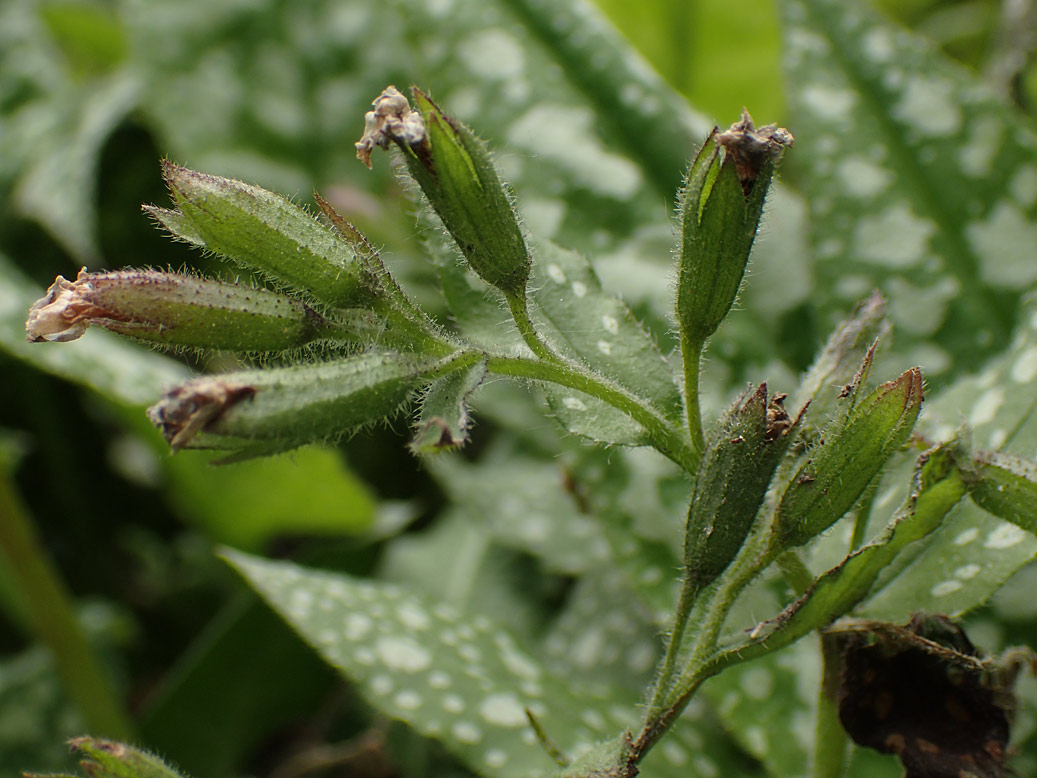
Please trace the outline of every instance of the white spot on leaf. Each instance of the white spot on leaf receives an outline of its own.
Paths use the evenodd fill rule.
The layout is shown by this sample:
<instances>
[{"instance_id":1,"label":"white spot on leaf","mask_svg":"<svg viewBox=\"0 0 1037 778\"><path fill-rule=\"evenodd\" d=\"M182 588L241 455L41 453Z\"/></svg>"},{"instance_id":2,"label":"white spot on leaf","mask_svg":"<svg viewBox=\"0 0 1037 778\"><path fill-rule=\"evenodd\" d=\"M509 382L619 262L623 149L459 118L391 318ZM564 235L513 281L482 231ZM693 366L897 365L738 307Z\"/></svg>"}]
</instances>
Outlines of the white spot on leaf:
<instances>
[{"instance_id":1,"label":"white spot on leaf","mask_svg":"<svg viewBox=\"0 0 1037 778\"><path fill-rule=\"evenodd\" d=\"M378 639L375 649L383 664L393 670L405 672L419 672L428 668L431 663L431 657L428 651L410 639L386 636Z\"/></svg>"},{"instance_id":2,"label":"white spot on leaf","mask_svg":"<svg viewBox=\"0 0 1037 778\"><path fill-rule=\"evenodd\" d=\"M586 406L579 398L573 397L564 397L562 400L563 406L569 410L578 411L586 411Z\"/></svg>"},{"instance_id":3,"label":"white spot on leaf","mask_svg":"<svg viewBox=\"0 0 1037 778\"><path fill-rule=\"evenodd\" d=\"M825 85L814 84L804 88L801 93L801 99L805 108L824 120L847 122L851 119L850 114L857 101L857 95L846 89L832 87Z\"/></svg>"},{"instance_id":4,"label":"white spot on leaf","mask_svg":"<svg viewBox=\"0 0 1037 778\"><path fill-rule=\"evenodd\" d=\"M996 387L986 391L976 402L969 416L969 423L974 427L987 423L993 420L1004 401L1005 394L1003 389Z\"/></svg>"},{"instance_id":5,"label":"white spot on leaf","mask_svg":"<svg viewBox=\"0 0 1037 778\"><path fill-rule=\"evenodd\" d=\"M969 224L966 228L966 234L972 248L981 258L981 274L984 279L993 284L1016 287L1026 286L1037 279L1037 261L1034 256L1037 245L1037 224L1032 223L1018 207L1009 202L1000 202L990 213L985 221Z\"/></svg>"},{"instance_id":6,"label":"white spot on leaf","mask_svg":"<svg viewBox=\"0 0 1037 778\"><path fill-rule=\"evenodd\" d=\"M984 546L991 549L1002 549L1011 547L1022 541L1027 535L1026 531L1014 525L1006 523L989 533Z\"/></svg>"},{"instance_id":7,"label":"white spot on leaf","mask_svg":"<svg viewBox=\"0 0 1037 778\"><path fill-rule=\"evenodd\" d=\"M510 33L502 29L497 28L480 31L463 41L458 47L458 52L468 70L488 80L497 79L512 79L521 74L525 65L524 52L521 46Z\"/></svg>"},{"instance_id":8,"label":"white spot on leaf","mask_svg":"<svg viewBox=\"0 0 1037 778\"><path fill-rule=\"evenodd\" d=\"M847 157L840 162L836 172L842 184L843 189L849 196L865 199L876 196L888 187L893 178L893 174L887 169L876 164L862 155L856 155Z\"/></svg>"},{"instance_id":9,"label":"white spot on leaf","mask_svg":"<svg viewBox=\"0 0 1037 778\"><path fill-rule=\"evenodd\" d=\"M962 566L956 569L953 574L955 578L965 581L970 580L976 576L981 570L980 564L971 563Z\"/></svg>"},{"instance_id":10,"label":"white spot on leaf","mask_svg":"<svg viewBox=\"0 0 1037 778\"><path fill-rule=\"evenodd\" d=\"M860 218L854 236L856 252L862 259L890 268L905 268L920 263L927 251L929 239L935 231L935 225L930 221L916 217L907 204L901 203L890 207L878 215Z\"/></svg>"},{"instance_id":11,"label":"white spot on leaf","mask_svg":"<svg viewBox=\"0 0 1037 778\"><path fill-rule=\"evenodd\" d=\"M962 546L967 545L974 541L979 536L979 529L974 527L961 532L955 539L953 543L957 546Z\"/></svg>"},{"instance_id":12,"label":"white spot on leaf","mask_svg":"<svg viewBox=\"0 0 1037 778\"><path fill-rule=\"evenodd\" d=\"M920 135L926 137L941 137L954 134L960 129L962 122L962 113L949 82L931 77L914 75L909 78L898 101L892 111L894 116Z\"/></svg>"},{"instance_id":13,"label":"white spot on leaf","mask_svg":"<svg viewBox=\"0 0 1037 778\"><path fill-rule=\"evenodd\" d=\"M1018 356L1013 363L1010 373L1012 380L1021 384L1027 384L1034 380L1037 375L1037 346L1031 345L1022 351Z\"/></svg>"},{"instance_id":14,"label":"white spot on leaf","mask_svg":"<svg viewBox=\"0 0 1037 778\"><path fill-rule=\"evenodd\" d=\"M422 706L422 698L418 693L412 690L404 690L397 693L393 700L396 706L404 710L415 710Z\"/></svg>"},{"instance_id":15,"label":"white spot on leaf","mask_svg":"<svg viewBox=\"0 0 1037 778\"><path fill-rule=\"evenodd\" d=\"M936 597L942 597L962 589L964 585L960 580L948 580L939 583L933 586L930 591L931 596Z\"/></svg>"},{"instance_id":16,"label":"white spot on leaf","mask_svg":"<svg viewBox=\"0 0 1037 778\"><path fill-rule=\"evenodd\" d=\"M459 741L466 744L476 744L480 742L482 738L482 732L475 724L465 721L459 721L452 726L451 731L454 737Z\"/></svg>"},{"instance_id":17,"label":"white spot on leaf","mask_svg":"<svg viewBox=\"0 0 1037 778\"><path fill-rule=\"evenodd\" d=\"M492 694L484 699L479 708L480 714L489 724L504 727L516 727L526 725L528 721L523 707L515 696L509 693Z\"/></svg>"}]
</instances>

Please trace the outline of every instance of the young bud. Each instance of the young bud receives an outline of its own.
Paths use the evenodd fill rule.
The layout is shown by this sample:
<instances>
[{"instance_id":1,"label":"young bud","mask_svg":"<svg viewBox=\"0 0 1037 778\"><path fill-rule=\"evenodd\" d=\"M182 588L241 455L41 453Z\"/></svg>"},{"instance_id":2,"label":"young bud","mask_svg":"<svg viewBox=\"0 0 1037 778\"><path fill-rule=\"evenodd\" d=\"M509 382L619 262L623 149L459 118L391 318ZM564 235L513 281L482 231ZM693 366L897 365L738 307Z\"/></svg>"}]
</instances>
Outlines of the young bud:
<instances>
[{"instance_id":1,"label":"young bud","mask_svg":"<svg viewBox=\"0 0 1037 778\"><path fill-rule=\"evenodd\" d=\"M461 123L443 113L435 103L417 88L412 91L420 113L412 110L404 97L393 87L388 87L374 103L375 110L367 114L364 137L357 144L359 158L369 164L370 150L375 146L386 147L391 140L402 150L410 172L421 188L438 216L459 247L471 267L479 276L511 298L524 296L530 270L531 260L507 191L499 179L486 145Z\"/></svg>"},{"instance_id":2,"label":"young bud","mask_svg":"<svg viewBox=\"0 0 1037 778\"><path fill-rule=\"evenodd\" d=\"M55 341L64 342L80 338L90 324L147 342L164 345L247 351L275 351L302 345L334 331L336 327L300 301L262 289L242 287L236 284L157 271L115 271L90 274L83 268L73 283L59 275L46 294L31 307L26 325L29 342Z\"/></svg>"},{"instance_id":3,"label":"young bud","mask_svg":"<svg viewBox=\"0 0 1037 778\"><path fill-rule=\"evenodd\" d=\"M164 161L163 173L180 213L154 209L150 213L168 228L192 243L203 242L206 248L307 294L320 301L339 308L369 307L381 294L377 272L335 230L321 224L307 212L277 194L236 180L199 173Z\"/></svg>"},{"instance_id":4,"label":"young bud","mask_svg":"<svg viewBox=\"0 0 1037 778\"><path fill-rule=\"evenodd\" d=\"M155 755L118 742L89 737L76 737L68 742L71 749L79 752L85 757L80 763L86 774L94 778L125 778L129 776L136 778L181 778L180 774ZM46 776L43 778L61 778L58 776Z\"/></svg>"},{"instance_id":5,"label":"young bud","mask_svg":"<svg viewBox=\"0 0 1037 778\"><path fill-rule=\"evenodd\" d=\"M770 125L756 130L748 113L743 111L742 120L723 133L713 131L692 163L679 198L679 207L682 223L682 236L677 293L677 318L684 337L695 343L703 342L714 333L734 303L743 277L777 159L793 141L789 131Z\"/></svg>"},{"instance_id":6,"label":"young bud","mask_svg":"<svg viewBox=\"0 0 1037 778\"><path fill-rule=\"evenodd\" d=\"M774 394L768 403L766 384L762 384L754 393L740 397L715 426L709 437L696 478L687 520L684 555L685 577L698 589L710 584L732 561L749 533L776 467L787 448L799 419L791 420L783 405L785 394Z\"/></svg>"},{"instance_id":7,"label":"young bud","mask_svg":"<svg viewBox=\"0 0 1037 778\"><path fill-rule=\"evenodd\" d=\"M922 376L919 368L912 368L893 381L883 384L858 403L848 415L837 419L823 430L821 441L808 459L795 474L781 499L777 512L775 530L782 547L797 547L827 529L850 509L892 454L906 442L917 419L923 396Z\"/></svg>"},{"instance_id":8,"label":"young bud","mask_svg":"<svg viewBox=\"0 0 1037 778\"><path fill-rule=\"evenodd\" d=\"M158 403L148 410L149 417L174 448L204 448L229 449L246 457L294 448L309 443L324 440L393 416L412 393L438 375L451 370L454 361L395 354L368 353L329 363L201 377L169 390Z\"/></svg>"}]
</instances>

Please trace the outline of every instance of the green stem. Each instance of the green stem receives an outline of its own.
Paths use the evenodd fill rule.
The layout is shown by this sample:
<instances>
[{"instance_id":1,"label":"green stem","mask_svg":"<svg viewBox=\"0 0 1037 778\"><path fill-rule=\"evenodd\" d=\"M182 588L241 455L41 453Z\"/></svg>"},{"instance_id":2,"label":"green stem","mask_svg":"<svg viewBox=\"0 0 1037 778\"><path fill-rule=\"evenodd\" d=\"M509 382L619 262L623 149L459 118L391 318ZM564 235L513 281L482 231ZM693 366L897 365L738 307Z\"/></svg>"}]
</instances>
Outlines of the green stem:
<instances>
[{"instance_id":1,"label":"green stem","mask_svg":"<svg viewBox=\"0 0 1037 778\"><path fill-rule=\"evenodd\" d=\"M672 686L674 670L693 605L699 593L699 588L691 582L689 578L685 577L675 617L674 624L669 636L665 653L661 668L657 676L651 702L648 707L646 720L661 717L665 711L665 701Z\"/></svg>"},{"instance_id":2,"label":"green stem","mask_svg":"<svg viewBox=\"0 0 1037 778\"><path fill-rule=\"evenodd\" d=\"M660 414L626 391L572 364L558 361L533 360L526 358L489 355L487 365L488 372L553 383L583 392L610 405L631 417L645 429L653 446L689 473L695 473L700 457L700 452L691 446L680 430L676 429Z\"/></svg>"},{"instance_id":3,"label":"green stem","mask_svg":"<svg viewBox=\"0 0 1037 778\"><path fill-rule=\"evenodd\" d=\"M803 595L814 582L815 578L813 574L795 551L791 550L780 555L776 560L786 580L798 595Z\"/></svg>"},{"instance_id":4,"label":"green stem","mask_svg":"<svg viewBox=\"0 0 1037 778\"><path fill-rule=\"evenodd\" d=\"M120 740L130 739L132 729L129 718L84 633L75 613L69 594L37 538L25 508L21 503L7 474L0 472L0 552L18 593L24 600L30 623L40 639L50 650L65 688L82 715L84 726L93 734Z\"/></svg>"},{"instance_id":5,"label":"green stem","mask_svg":"<svg viewBox=\"0 0 1037 778\"><path fill-rule=\"evenodd\" d=\"M547 344L542 341L533 324L529 314L528 303L525 294L506 297L510 310L519 332L533 353L540 359L558 363L561 359Z\"/></svg>"},{"instance_id":6,"label":"green stem","mask_svg":"<svg viewBox=\"0 0 1037 778\"><path fill-rule=\"evenodd\" d=\"M838 692L841 664L836 635L821 634L820 638L823 663L823 673L821 687L819 691L812 778L842 778L845 774L848 739L839 719L838 702Z\"/></svg>"},{"instance_id":7,"label":"green stem","mask_svg":"<svg viewBox=\"0 0 1037 778\"><path fill-rule=\"evenodd\" d=\"M698 451L704 450L704 437L701 419L699 396L700 365L705 342L689 340L688 335L681 333L681 348L683 364L685 403L688 427L692 442Z\"/></svg>"}]
</instances>

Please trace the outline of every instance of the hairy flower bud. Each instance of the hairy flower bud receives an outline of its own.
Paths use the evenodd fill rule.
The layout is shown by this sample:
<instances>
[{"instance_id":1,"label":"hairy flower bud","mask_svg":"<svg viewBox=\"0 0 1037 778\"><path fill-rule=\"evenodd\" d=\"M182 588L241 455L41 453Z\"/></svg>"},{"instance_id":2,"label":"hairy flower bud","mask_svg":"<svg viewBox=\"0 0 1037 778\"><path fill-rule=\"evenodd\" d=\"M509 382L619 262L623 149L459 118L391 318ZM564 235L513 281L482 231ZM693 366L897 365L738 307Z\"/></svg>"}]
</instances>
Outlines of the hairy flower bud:
<instances>
[{"instance_id":1,"label":"hairy flower bud","mask_svg":"<svg viewBox=\"0 0 1037 778\"><path fill-rule=\"evenodd\" d=\"M743 277L777 159L792 140L791 133L772 124L757 130L747 112L743 112L742 120L723 132L713 131L691 165L678 201L683 225L677 289L677 317L683 336L692 342L702 343L714 333L734 303Z\"/></svg>"},{"instance_id":2,"label":"hairy flower bud","mask_svg":"<svg viewBox=\"0 0 1037 778\"><path fill-rule=\"evenodd\" d=\"M371 148L386 147L392 141L402 150L409 170L475 273L512 299L524 296L530 271L531 259L508 193L498 176L486 145L464 125L446 114L427 96L416 88L412 91L419 111L412 111L405 97L393 87L389 87L374 102L375 110L366 115L364 137L357 143L358 157L368 165Z\"/></svg>"},{"instance_id":3,"label":"hairy flower bud","mask_svg":"<svg viewBox=\"0 0 1037 778\"><path fill-rule=\"evenodd\" d=\"M781 499L777 511L775 528L780 544L786 548L801 545L828 528L848 511L887 461L907 440L915 424L923 398L923 383L920 369L912 368L894 380L881 385L861 401L846 415L837 419L822 431L821 441L793 477Z\"/></svg>"},{"instance_id":4,"label":"hairy flower bud","mask_svg":"<svg viewBox=\"0 0 1037 778\"><path fill-rule=\"evenodd\" d=\"M385 270L375 258L358 251L338 233L280 195L233 179L199 173L166 161L162 170L179 211L152 209L151 214L177 235L281 282L322 302L338 308L371 307L383 294L378 276Z\"/></svg>"},{"instance_id":5,"label":"hairy flower bud","mask_svg":"<svg viewBox=\"0 0 1037 778\"><path fill-rule=\"evenodd\" d=\"M59 275L46 294L31 307L26 325L29 342L55 341L64 342L80 338L90 324L147 342L166 345L247 351L274 351L301 345L332 332L336 326L299 301L267 290L165 272L132 270L89 273L83 268L73 283Z\"/></svg>"},{"instance_id":6,"label":"hairy flower bud","mask_svg":"<svg viewBox=\"0 0 1037 778\"><path fill-rule=\"evenodd\" d=\"M785 394L775 394L768 401L766 384L762 384L752 393L743 394L717 423L709 437L696 478L687 520L685 539L685 577L698 590L713 581L732 561L748 535L778 463L787 449L795 423L784 409Z\"/></svg>"}]
</instances>

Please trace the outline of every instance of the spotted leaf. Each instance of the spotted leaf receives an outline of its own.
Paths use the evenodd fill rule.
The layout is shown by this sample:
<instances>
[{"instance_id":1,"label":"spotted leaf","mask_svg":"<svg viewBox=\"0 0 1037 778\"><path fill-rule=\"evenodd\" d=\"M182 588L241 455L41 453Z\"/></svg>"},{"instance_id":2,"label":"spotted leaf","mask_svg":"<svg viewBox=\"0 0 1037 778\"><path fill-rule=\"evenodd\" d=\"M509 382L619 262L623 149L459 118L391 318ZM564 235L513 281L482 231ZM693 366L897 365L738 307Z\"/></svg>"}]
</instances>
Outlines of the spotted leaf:
<instances>
[{"instance_id":1,"label":"spotted leaf","mask_svg":"<svg viewBox=\"0 0 1037 778\"><path fill-rule=\"evenodd\" d=\"M974 76L955 66L923 40L893 27L859 2L849 6L840 0L784 0L785 60L795 132L808 151L797 156L805 171L820 289L815 295L832 316L877 286L887 295L900 349L912 363L921 364L930 379L946 369L962 369L1008 339L1017 293L1037 280L1032 248L1037 242L1037 165L1034 161L1037 139L1029 125Z\"/></svg>"}]
</instances>

